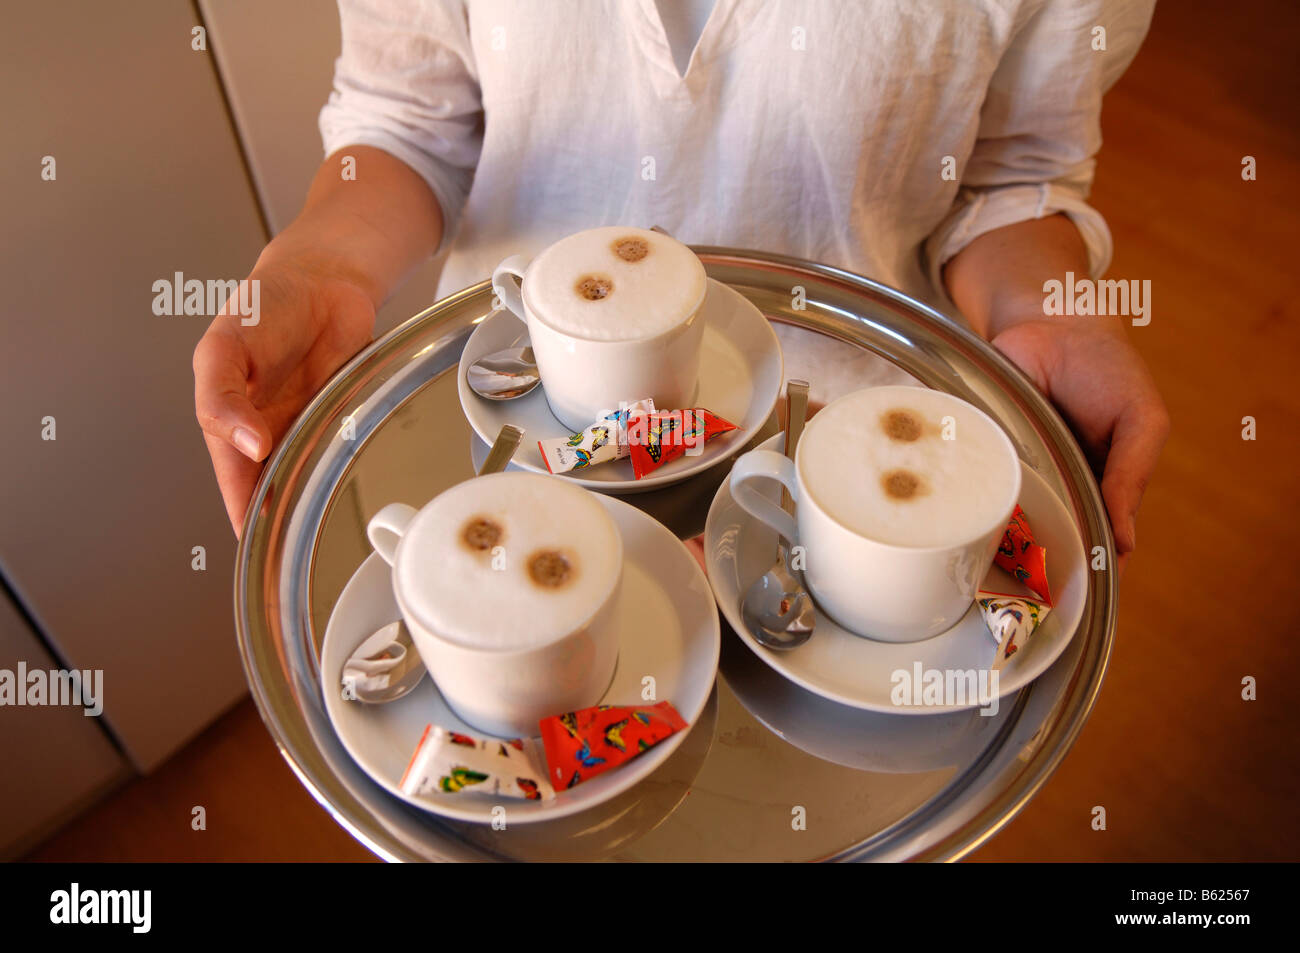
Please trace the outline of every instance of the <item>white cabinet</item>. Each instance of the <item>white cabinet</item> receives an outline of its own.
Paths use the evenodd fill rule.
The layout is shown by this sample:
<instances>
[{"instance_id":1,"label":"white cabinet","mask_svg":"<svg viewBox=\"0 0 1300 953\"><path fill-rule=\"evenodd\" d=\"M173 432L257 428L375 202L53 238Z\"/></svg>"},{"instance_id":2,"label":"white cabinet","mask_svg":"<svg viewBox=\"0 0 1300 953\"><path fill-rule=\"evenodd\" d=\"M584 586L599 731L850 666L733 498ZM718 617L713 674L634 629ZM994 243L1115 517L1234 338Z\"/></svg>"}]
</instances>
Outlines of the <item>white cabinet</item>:
<instances>
[{"instance_id":1,"label":"white cabinet","mask_svg":"<svg viewBox=\"0 0 1300 953\"><path fill-rule=\"evenodd\" d=\"M0 151L0 192L5 198L0 243L0 315L4 333L0 351L0 568L46 639L71 666L105 671L106 703L103 719L138 770L151 769L244 695L246 688L233 632L232 573L234 542L193 412L191 354L209 319L155 316L153 283L180 273L204 280L242 277L264 244L264 231L209 52L192 50L193 7L165 0L120 4L83 1L9 6L0 35L0 114L5 116L4 149ZM6 714L0 717L2 744L19 744L24 730ZM195 546L206 548L206 572L191 569Z\"/></svg>"},{"instance_id":2,"label":"white cabinet","mask_svg":"<svg viewBox=\"0 0 1300 953\"><path fill-rule=\"evenodd\" d=\"M14 858L129 774L130 769L93 717L77 706L32 706L6 703L0 710L0 763L3 767L3 781L0 785L0 860ZM48 672L59 667L4 592L0 590L0 678L17 679L21 665L27 672ZM27 686L17 685L19 692Z\"/></svg>"},{"instance_id":3,"label":"white cabinet","mask_svg":"<svg viewBox=\"0 0 1300 953\"><path fill-rule=\"evenodd\" d=\"M337 9L321 0L233 0L199 6L166 0L108 4L93 0L8 8L0 35L0 112L5 118L5 147L0 152L0 193L5 196L0 242L0 322L0 569L41 635L71 667L104 670L106 702L102 719L58 709L0 710L0 849L30 840L99 792L128 765L148 772L244 695L246 688L235 642L231 601L234 543L193 411L192 351L209 318L154 315L154 282L181 275L207 282L245 276L268 237L296 215L322 153L315 119L329 92L339 43ZM438 263L431 263L380 313L380 332L433 302ZM9 658L50 664L37 635L12 609L4 617L1 668ZM193 569L195 547L204 547L206 570ZM194 49L199 25L206 27L206 49Z\"/></svg>"}]
</instances>

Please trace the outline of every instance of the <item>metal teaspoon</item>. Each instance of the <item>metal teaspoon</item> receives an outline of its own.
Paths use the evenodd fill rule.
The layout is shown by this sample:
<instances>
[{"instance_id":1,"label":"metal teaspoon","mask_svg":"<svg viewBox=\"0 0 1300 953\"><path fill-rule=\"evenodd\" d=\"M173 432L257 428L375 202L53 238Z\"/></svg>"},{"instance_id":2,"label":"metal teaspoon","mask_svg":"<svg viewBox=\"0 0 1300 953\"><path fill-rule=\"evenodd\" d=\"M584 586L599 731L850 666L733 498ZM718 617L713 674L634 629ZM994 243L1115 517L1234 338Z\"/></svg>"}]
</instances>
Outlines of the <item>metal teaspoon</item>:
<instances>
[{"instance_id":1,"label":"metal teaspoon","mask_svg":"<svg viewBox=\"0 0 1300 953\"><path fill-rule=\"evenodd\" d=\"M531 347L514 347L493 352L472 363L467 372L467 384L474 393L489 400L500 401L512 400L530 393L539 384L541 380Z\"/></svg>"},{"instance_id":2,"label":"metal teaspoon","mask_svg":"<svg viewBox=\"0 0 1300 953\"><path fill-rule=\"evenodd\" d=\"M777 561L769 571L754 582L744 596L741 607L742 619L756 641L768 648L780 651L793 649L807 641L813 633L815 618L814 605L799 575L790 567L790 550L784 541L778 541ZM785 455L793 460L806 418L809 393L809 382L791 379L787 386ZM792 501L783 489L782 506L789 511Z\"/></svg>"}]
</instances>

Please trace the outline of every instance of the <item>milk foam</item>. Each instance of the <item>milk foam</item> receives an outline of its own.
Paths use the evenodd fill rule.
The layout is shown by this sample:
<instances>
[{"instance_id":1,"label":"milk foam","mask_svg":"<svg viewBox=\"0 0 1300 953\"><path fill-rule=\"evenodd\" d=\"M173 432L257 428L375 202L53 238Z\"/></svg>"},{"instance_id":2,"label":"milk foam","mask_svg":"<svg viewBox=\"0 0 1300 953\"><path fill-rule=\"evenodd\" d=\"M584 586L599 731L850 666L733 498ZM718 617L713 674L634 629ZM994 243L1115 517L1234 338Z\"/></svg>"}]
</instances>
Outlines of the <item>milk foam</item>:
<instances>
[{"instance_id":1,"label":"milk foam","mask_svg":"<svg viewBox=\"0 0 1300 953\"><path fill-rule=\"evenodd\" d=\"M404 535L399 553L398 590L408 594L410 612L446 641L484 650L522 650L545 645L585 625L621 580L622 540L616 524L594 495L557 477L514 472L492 474L465 481L444 492L412 522ZM567 581L558 586L539 584L533 577L553 571L557 552L572 570ZM538 553L548 555L530 573L530 559Z\"/></svg>"},{"instance_id":2,"label":"milk foam","mask_svg":"<svg viewBox=\"0 0 1300 953\"><path fill-rule=\"evenodd\" d=\"M1008 439L991 420L961 400L923 387L876 387L848 395L830 403L810 420L798 447L797 462L806 492L820 508L857 534L891 545L920 548L954 545L976 539L1011 511L1020 463ZM953 417L952 440L943 439L944 417ZM886 489L916 494L905 500L891 498Z\"/></svg>"},{"instance_id":3,"label":"milk foam","mask_svg":"<svg viewBox=\"0 0 1300 953\"><path fill-rule=\"evenodd\" d=\"M561 333L588 340L627 341L656 337L683 323L703 300L707 278L701 261L687 246L661 233L639 228L614 226L591 229L563 238L542 252L529 266L522 288L527 305L543 322ZM616 249L620 240L630 240L622 257ZM578 289L588 279L585 289Z\"/></svg>"}]
</instances>

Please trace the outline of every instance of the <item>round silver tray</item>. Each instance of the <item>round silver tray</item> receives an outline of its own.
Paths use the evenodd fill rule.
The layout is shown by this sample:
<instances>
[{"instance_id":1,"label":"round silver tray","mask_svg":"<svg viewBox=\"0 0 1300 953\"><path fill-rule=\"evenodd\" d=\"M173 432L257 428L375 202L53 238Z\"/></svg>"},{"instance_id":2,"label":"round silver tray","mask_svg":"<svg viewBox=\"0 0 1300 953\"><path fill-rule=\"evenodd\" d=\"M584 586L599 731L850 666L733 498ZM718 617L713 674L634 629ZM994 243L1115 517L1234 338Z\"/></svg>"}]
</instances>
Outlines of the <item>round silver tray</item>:
<instances>
[{"instance_id":1,"label":"round silver tray","mask_svg":"<svg viewBox=\"0 0 1300 953\"><path fill-rule=\"evenodd\" d=\"M1081 627L1064 655L1045 675L1003 703L998 715L890 716L845 709L788 684L754 656L725 625L719 678L708 707L677 752L651 776L618 799L572 818L503 830L442 819L396 800L365 775L345 752L324 712L318 666L320 642L337 595L368 553L365 521L388 501L421 504L472 473L470 432L456 398L456 368L463 346L478 321L491 313L492 290L486 281L442 300L381 338L347 364L308 406L266 466L250 507L236 561L235 612L239 644L250 688L265 723L298 778L337 821L374 852L389 860L553 859L682 860L945 860L961 858L1003 827L1046 782L1080 732L1100 689L1114 636L1117 590L1113 572L1092 572ZM744 250L697 246L710 276L737 289L770 318L834 339L834 346L872 351L928 386L951 392L982 407L1003 424L1023 459L1047 480L1073 513L1088 552L1101 545L1109 567L1115 555L1105 509L1090 469L1063 421L1024 376L988 345L926 306L890 288L830 266ZM686 539L698 533L726 465L665 490L628 497ZM804 288L803 308L794 307L794 287ZM776 432L774 419L753 442Z\"/></svg>"}]
</instances>

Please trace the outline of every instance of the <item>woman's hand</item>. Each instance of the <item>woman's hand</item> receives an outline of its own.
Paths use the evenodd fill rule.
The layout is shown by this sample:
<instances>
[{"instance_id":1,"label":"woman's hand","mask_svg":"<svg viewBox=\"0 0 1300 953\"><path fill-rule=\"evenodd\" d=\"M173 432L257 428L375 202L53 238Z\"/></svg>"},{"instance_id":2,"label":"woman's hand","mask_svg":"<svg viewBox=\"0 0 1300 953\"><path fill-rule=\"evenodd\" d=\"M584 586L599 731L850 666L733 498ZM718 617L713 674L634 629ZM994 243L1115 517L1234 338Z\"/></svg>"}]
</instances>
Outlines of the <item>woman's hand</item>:
<instances>
[{"instance_id":1,"label":"woman's hand","mask_svg":"<svg viewBox=\"0 0 1300 953\"><path fill-rule=\"evenodd\" d=\"M1095 470L1102 473L1101 490L1111 519L1121 573L1136 545L1136 516L1143 495L1171 428L1168 413L1147 367L1115 322L1104 318L1082 319L1069 323L1045 320L1020 323L997 334L990 343L1018 365L1054 404L1071 427Z\"/></svg>"},{"instance_id":2,"label":"woman's hand","mask_svg":"<svg viewBox=\"0 0 1300 953\"><path fill-rule=\"evenodd\" d=\"M328 272L324 268L284 261L257 267L249 278L260 282L259 323L245 327L230 305L215 319L197 346L193 357L196 415L202 428L229 518L238 537L264 460L305 405L337 369L371 340L376 313L371 296L356 283Z\"/></svg>"},{"instance_id":3,"label":"woman's hand","mask_svg":"<svg viewBox=\"0 0 1300 953\"><path fill-rule=\"evenodd\" d=\"M1063 414L1101 478L1101 488L1114 534L1121 573L1136 545L1136 513L1170 429L1168 413L1144 361L1128 341L1121 317L1045 316L1044 282L1072 273L1088 275L1089 257L1078 230L1065 215L1055 215L1005 226L979 236L948 262L943 275L949 294L977 331L1024 371Z\"/></svg>"},{"instance_id":4,"label":"woman's hand","mask_svg":"<svg viewBox=\"0 0 1300 953\"><path fill-rule=\"evenodd\" d=\"M223 499L237 537L264 460L286 432L295 417L337 369L371 340L377 309L408 272L429 258L441 239L443 224L440 207L428 184L405 163L382 150L361 145L348 147L327 158L318 169L302 213L264 249L248 280L259 280L259 321L245 327L232 302L208 329L194 352L196 416L204 432Z\"/></svg>"}]
</instances>

